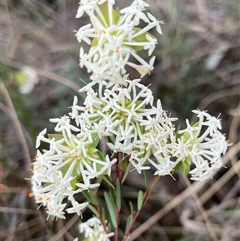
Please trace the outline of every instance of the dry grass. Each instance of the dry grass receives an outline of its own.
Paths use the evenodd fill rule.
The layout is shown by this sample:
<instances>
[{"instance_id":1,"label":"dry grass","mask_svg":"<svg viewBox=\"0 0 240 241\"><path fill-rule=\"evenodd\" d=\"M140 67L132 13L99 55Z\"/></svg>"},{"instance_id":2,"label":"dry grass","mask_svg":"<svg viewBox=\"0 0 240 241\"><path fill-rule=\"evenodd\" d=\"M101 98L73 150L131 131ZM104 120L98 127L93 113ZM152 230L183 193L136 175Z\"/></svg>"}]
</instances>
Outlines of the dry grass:
<instances>
[{"instance_id":1,"label":"dry grass","mask_svg":"<svg viewBox=\"0 0 240 241\"><path fill-rule=\"evenodd\" d=\"M233 144L223 158L225 168L220 169L214 178L203 183L191 183L176 173L176 182L168 177L162 178L156 187L148 203L140 216L130 240L210 241L240 241L240 205L239 201L240 191L240 164L239 160L240 146L239 130L240 56L239 30L240 22L240 3L236 0L229 1L181 0L151 0L151 10L155 16L164 21L163 36L159 39L156 66L151 76L145 78L144 83L150 84L156 98L161 98L164 109L179 117L179 122L183 127L185 118L191 118L190 111L195 108L208 109L211 114L216 116L221 113L223 131ZM0 172L1 180L0 187L1 193L0 240L12 241L34 240L38 241L73 240L77 235L78 216L69 217L69 220L47 221L44 210L38 209L34 201L27 196L31 189L30 182L24 178L31 176L30 167L35 154L34 141L37 133L45 127L53 128L48 122L49 117L57 117L64 114L78 90L88 78L85 71L78 68L78 52L79 46L72 31L84 23L74 18L79 2L72 0L39 1L29 0L16 1L12 0L2 0L1 5L1 44L2 48L1 59L1 155ZM19 93L15 73L24 65L34 68L39 77L39 83L30 94L24 95ZM127 205L128 200L133 201L138 189L143 188L140 177L133 172L128 179L125 189L123 205ZM220 53L220 58L209 65L210 58L216 57L216 52ZM86 211L83 216L92 215ZM121 221L125 223L125 214Z\"/></svg>"}]
</instances>

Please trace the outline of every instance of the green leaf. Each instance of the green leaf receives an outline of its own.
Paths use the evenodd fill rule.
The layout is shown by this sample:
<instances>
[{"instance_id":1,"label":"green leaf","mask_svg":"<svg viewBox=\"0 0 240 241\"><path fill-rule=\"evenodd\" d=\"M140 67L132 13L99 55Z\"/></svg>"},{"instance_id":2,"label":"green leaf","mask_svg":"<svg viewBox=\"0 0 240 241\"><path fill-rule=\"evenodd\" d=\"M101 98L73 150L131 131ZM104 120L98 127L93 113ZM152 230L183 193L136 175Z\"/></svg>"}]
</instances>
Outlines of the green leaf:
<instances>
[{"instance_id":1,"label":"green leaf","mask_svg":"<svg viewBox=\"0 0 240 241\"><path fill-rule=\"evenodd\" d=\"M143 192L140 190L138 194L138 203L137 201L138 206L138 210L140 210L142 207L143 201L144 195L143 197Z\"/></svg>"},{"instance_id":2,"label":"green leaf","mask_svg":"<svg viewBox=\"0 0 240 241\"><path fill-rule=\"evenodd\" d=\"M132 222L135 214L134 207L132 203L133 202L129 202L130 212L130 214L127 219L126 226L126 230L127 230L129 226Z\"/></svg>"},{"instance_id":3,"label":"green leaf","mask_svg":"<svg viewBox=\"0 0 240 241\"><path fill-rule=\"evenodd\" d=\"M182 161L183 166L182 164L183 168L183 175L185 178L188 174L190 170L190 163L189 162L185 160L186 161Z\"/></svg>"},{"instance_id":4,"label":"green leaf","mask_svg":"<svg viewBox=\"0 0 240 241\"><path fill-rule=\"evenodd\" d=\"M115 189L114 189L110 187L109 188L109 194L114 204L114 207L116 207L116 194Z\"/></svg>"},{"instance_id":5,"label":"green leaf","mask_svg":"<svg viewBox=\"0 0 240 241\"><path fill-rule=\"evenodd\" d=\"M48 137L51 139L53 139L54 137L55 141L61 140L63 137L63 135L62 134L48 134Z\"/></svg>"},{"instance_id":6,"label":"green leaf","mask_svg":"<svg viewBox=\"0 0 240 241\"><path fill-rule=\"evenodd\" d=\"M110 187L111 185L111 188L115 189L115 186L113 185L109 179L111 177L106 176L102 176L102 178Z\"/></svg>"},{"instance_id":7,"label":"green leaf","mask_svg":"<svg viewBox=\"0 0 240 241\"><path fill-rule=\"evenodd\" d=\"M119 178L117 178L116 183L116 205L119 211L120 209L121 211L121 186Z\"/></svg>"},{"instance_id":8,"label":"green leaf","mask_svg":"<svg viewBox=\"0 0 240 241\"><path fill-rule=\"evenodd\" d=\"M149 185L148 171L144 171L143 169L144 182L145 182L146 189L148 189Z\"/></svg>"},{"instance_id":9,"label":"green leaf","mask_svg":"<svg viewBox=\"0 0 240 241\"><path fill-rule=\"evenodd\" d=\"M98 203L95 195L91 189L87 190L82 191L83 194L89 202L90 203L94 205L98 205Z\"/></svg>"},{"instance_id":10,"label":"green leaf","mask_svg":"<svg viewBox=\"0 0 240 241\"><path fill-rule=\"evenodd\" d=\"M108 10L108 5L107 3L103 3L103 4L97 6L99 7L101 12L103 16L99 15L98 14L98 18L102 24L106 27L108 27L112 25L116 25L118 22L120 18L119 10L114 10L114 8L110 14ZM110 18L109 18L112 14L112 23L110 23Z\"/></svg>"},{"instance_id":11,"label":"green leaf","mask_svg":"<svg viewBox=\"0 0 240 241\"><path fill-rule=\"evenodd\" d=\"M93 133L91 134L93 142L92 145L95 149L96 148L99 142L99 138L97 133Z\"/></svg>"},{"instance_id":12,"label":"green leaf","mask_svg":"<svg viewBox=\"0 0 240 241\"><path fill-rule=\"evenodd\" d=\"M183 160L177 163L177 164L174 168L175 173L181 166L183 169L183 175L185 178L188 174L190 170L191 163L191 159L189 156L187 157Z\"/></svg>"},{"instance_id":13,"label":"green leaf","mask_svg":"<svg viewBox=\"0 0 240 241\"><path fill-rule=\"evenodd\" d=\"M124 155L122 159L120 160L119 165L120 169L124 171L126 170L129 163L127 160L129 156L128 155Z\"/></svg>"},{"instance_id":14,"label":"green leaf","mask_svg":"<svg viewBox=\"0 0 240 241\"><path fill-rule=\"evenodd\" d=\"M176 132L176 137L177 139L181 137L183 134L179 134L179 132L181 129L181 125L177 125L179 126L176 128L175 134Z\"/></svg>"},{"instance_id":15,"label":"green leaf","mask_svg":"<svg viewBox=\"0 0 240 241\"><path fill-rule=\"evenodd\" d=\"M107 204L108 209L112 223L114 228L115 228L119 225L117 223L117 219L116 215L114 202L110 196L107 192L104 192L104 197Z\"/></svg>"},{"instance_id":16,"label":"green leaf","mask_svg":"<svg viewBox=\"0 0 240 241\"><path fill-rule=\"evenodd\" d=\"M130 171L130 169L132 165L129 163L128 163L127 167L124 173L123 179L122 180L122 184L124 182Z\"/></svg>"},{"instance_id":17,"label":"green leaf","mask_svg":"<svg viewBox=\"0 0 240 241\"><path fill-rule=\"evenodd\" d=\"M99 37L95 38L92 40L91 47L97 46L98 44L99 38L97 38Z\"/></svg>"},{"instance_id":18,"label":"green leaf","mask_svg":"<svg viewBox=\"0 0 240 241\"><path fill-rule=\"evenodd\" d=\"M95 152L93 156L92 157L96 159L100 159L101 161L105 161L105 157L102 152L96 149L95 148ZM96 166L97 172L101 171L101 170L103 167L103 165L99 163L96 163ZM106 175L107 173L107 172L106 170L103 174L102 172L102 175Z\"/></svg>"},{"instance_id":19,"label":"green leaf","mask_svg":"<svg viewBox=\"0 0 240 241\"><path fill-rule=\"evenodd\" d=\"M90 205L89 203L87 207L94 213L96 217L99 217L99 213L97 209L91 204Z\"/></svg>"},{"instance_id":20,"label":"green leaf","mask_svg":"<svg viewBox=\"0 0 240 241\"><path fill-rule=\"evenodd\" d=\"M144 110L146 106L145 102L142 101L142 100L138 100L134 103L136 103L136 108L137 112L140 110Z\"/></svg>"},{"instance_id":21,"label":"green leaf","mask_svg":"<svg viewBox=\"0 0 240 241\"><path fill-rule=\"evenodd\" d=\"M96 150L97 157L101 159L103 161L105 161L105 157L102 152L96 149L97 151Z\"/></svg>"},{"instance_id":22,"label":"green leaf","mask_svg":"<svg viewBox=\"0 0 240 241\"><path fill-rule=\"evenodd\" d=\"M176 166L174 168L174 172L175 172L183 165L181 160L180 162L178 162Z\"/></svg>"},{"instance_id":23,"label":"green leaf","mask_svg":"<svg viewBox=\"0 0 240 241\"><path fill-rule=\"evenodd\" d=\"M135 214L134 207L132 203L133 202L129 202L130 209L130 213L133 217Z\"/></svg>"},{"instance_id":24,"label":"green leaf","mask_svg":"<svg viewBox=\"0 0 240 241\"><path fill-rule=\"evenodd\" d=\"M119 11L118 7L116 10L113 10L113 24L116 24L114 25L118 24L119 21L121 16L119 12Z\"/></svg>"},{"instance_id":25,"label":"green leaf","mask_svg":"<svg viewBox=\"0 0 240 241\"><path fill-rule=\"evenodd\" d=\"M185 140L189 140L190 138L193 139L189 136L191 135L187 132L186 132L181 136L183 136ZM197 138L198 136L198 132L200 131L197 130L195 131L193 131L193 138ZM199 127L199 122L195 122L197 123L191 124L192 127Z\"/></svg>"},{"instance_id":26,"label":"green leaf","mask_svg":"<svg viewBox=\"0 0 240 241\"><path fill-rule=\"evenodd\" d=\"M133 220L133 215L129 215L127 219L125 231L125 233L132 222Z\"/></svg>"},{"instance_id":27,"label":"green leaf","mask_svg":"<svg viewBox=\"0 0 240 241\"><path fill-rule=\"evenodd\" d=\"M107 229L110 233L112 229L112 227L111 222L108 222L107 225ZM103 220L107 220L105 219L107 218L103 219Z\"/></svg>"},{"instance_id":28,"label":"green leaf","mask_svg":"<svg viewBox=\"0 0 240 241\"><path fill-rule=\"evenodd\" d=\"M156 37L150 34L145 32L146 33L143 33L134 38L133 37L132 43L137 42L135 43L140 42L148 42L147 38L146 37L147 35L151 37L151 38L155 38ZM131 45L131 48L135 50L135 51L139 51L143 50L144 46L137 46ZM141 31L143 29L139 28L134 28L134 34Z\"/></svg>"},{"instance_id":29,"label":"green leaf","mask_svg":"<svg viewBox=\"0 0 240 241\"><path fill-rule=\"evenodd\" d=\"M102 206L101 211L101 216L103 220L107 220L106 217L106 213L104 208Z\"/></svg>"}]
</instances>

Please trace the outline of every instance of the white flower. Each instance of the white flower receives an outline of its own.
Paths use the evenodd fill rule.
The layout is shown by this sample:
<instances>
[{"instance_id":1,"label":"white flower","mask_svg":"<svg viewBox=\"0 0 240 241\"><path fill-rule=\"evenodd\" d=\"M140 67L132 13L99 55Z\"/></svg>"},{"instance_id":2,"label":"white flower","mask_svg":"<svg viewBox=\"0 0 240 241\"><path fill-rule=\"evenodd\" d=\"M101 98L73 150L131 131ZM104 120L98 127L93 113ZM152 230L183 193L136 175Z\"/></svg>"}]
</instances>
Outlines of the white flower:
<instances>
[{"instance_id":1,"label":"white flower","mask_svg":"<svg viewBox=\"0 0 240 241\"><path fill-rule=\"evenodd\" d=\"M83 210L87 207L89 203L87 202L82 203L78 203L73 197L74 196L69 196L71 197L67 198L71 200L72 207L65 210L69 213L77 213L80 217L82 214L82 210Z\"/></svg>"},{"instance_id":2,"label":"white flower","mask_svg":"<svg viewBox=\"0 0 240 241\"><path fill-rule=\"evenodd\" d=\"M23 66L19 72L17 72L15 76L18 84L19 86L19 92L23 94L27 94L31 92L36 84L38 83L38 77L36 71L32 68L28 66Z\"/></svg>"},{"instance_id":3,"label":"white flower","mask_svg":"<svg viewBox=\"0 0 240 241\"><path fill-rule=\"evenodd\" d=\"M48 142L48 139L43 136L45 135L47 131L46 127L42 132L40 132L36 139L36 148L38 148L40 146L41 142L41 141Z\"/></svg>"},{"instance_id":4,"label":"white flower","mask_svg":"<svg viewBox=\"0 0 240 241\"><path fill-rule=\"evenodd\" d=\"M98 187L100 183L91 183L91 180L99 176L109 174L111 173L111 167L116 161L115 159L111 160L107 155L106 160L101 156L96 148L98 142L98 138L96 134L89 132L81 132L81 130L70 123L70 117L65 115L64 117L51 119L51 122L56 123L55 130L57 134L49 134L49 138L43 137L46 133L46 128L38 135L36 147L39 147L40 141L45 142L49 145L49 150L44 150L43 154L38 150L33 164L32 189L36 202L46 207L47 213L51 216L58 218L65 218L65 212L81 215L81 211L87 206L88 202L78 203L75 198L74 195L84 190L91 189ZM65 200L67 197L72 206L65 210L66 204ZM74 106L75 110L78 109L77 104L77 100L75 97L74 102ZM79 115L72 115L72 119L76 119Z\"/></svg>"},{"instance_id":5,"label":"white flower","mask_svg":"<svg viewBox=\"0 0 240 241\"><path fill-rule=\"evenodd\" d=\"M178 161L182 161L191 162L195 165L194 169L190 171L191 179L203 181L203 180L207 179L213 175L215 169L222 167L221 159L221 155L226 153L227 147L227 143L223 134L218 130L221 129L221 124L219 119L212 116L204 111L195 110L192 112L198 115L199 120L196 124L192 125L186 119L187 128L178 132L180 136L177 140L178 145L176 147L176 151L174 155L178 157Z\"/></svg>"},{"instance_id":6,"label":"white flower","mask_svg":"<svg viewBox=\"0 0 240 241\"><path fill-rule=\"evenodd\" d=\"M100 221L97 217L92 217L94 218L91 218L87 221L79 225L79 231L80 233L84 233L84 237L92 241L110 241L110 237L114 236L114 233L106 233Z\"/></svg>"},{"instance_id":7,"label":"white flower","mask_svg":"<svg viewBox=\"0 0 240 241\"><path fill-rule=\"evenodd\" d=\"M106 80L115 83L126 84L126 65L132 66L134 68L140 73L142 77L153 70L154 57L151 59L149 64L135 52L143 49L148 51L148 55L150 56L154 50L157 43L156 38L147 32L155 26L157 30L161 35L161 29L158 21L149 13L144 13L145 7L150 6L141 0L134 0L132 5L119 11L112 8L116 1L87 1L81 0L77 16L75 17L81 17L84 12L89 15L93 28L90 23L82 27L77 31L76 36L79 42L83 41L90 45L91 43L90 51L86 54L81 46L80 51L80 65L81 67L85 66L90 74L92 73L91 78L94 82L98 83ZM141 29L135 26L139 25L140 20L144 21L146 25L145 27ZM136 64L129 61L131 55L141 64Z\"/></svg>"},{"instance_id":8,"label":"white flower","mask_svg":"<svg viewBox=\"0 0 240 241\"><path fill-rule=\"evenodd\" d=\"M140 83L141 79L130 80L125 69L127 65L135 69L142 77L150 73L153 69L155 55L150 58L149 63L136 53L141 50L147 50L149 57L153 52L158 40L152 35L147 32L154 27L159 34L162 32L157 19L145 10L149 5L142 0L134 0L131 5L119 11L113 9L114 0L81 0L76 18L80 17L85 13L90 17L91 23L79 28L76 34L77 40L86 42L90 47L89 52L80 47L80 67L85 66L91 75L91 82L79 91L85 91L87 95L82 106L78 106L78 99L75 95L70 113L59 118L53 118L49 121L55 124L54 134L48 134L46 129L40 132L36 139L36 148L40 148L41 142L48 144L48 149L42 151L38 150L33 164L32 187L32 195L40 206L45 206L49 217L64 218L66 213L75 213L81 216L84 209L88 206L88 202L78 203L76 196L83 191L98 188L100 183L96 182L97 178L103 175L111 175L114 164L121 161L103 154L98 148L99 140L105 137L106 143L113 155L123 157L123 165L131 165L140 173L153 167L155 171L154 175L171 175L178 162L185 162L183 166L194 164L194 168L190 171L191 179L196 180L204 180L212 176L215 169L222 166L221 157L227 150L225 136L220 133L221 127L220 120L203 111L195 110L193 111L200 120L192 126L186 119L187 128L175 134L175 127L172 123L177 119L170 117L162 108L161 101L157 100L157 106L153 106L154 100L152 91ZM108 241L114 233L108 233L107 225L95 217L79 225L80 232L84 232L85 238L92 241ZM141 21L146 25L141 29L137 27ZM133 56L137 63L130 61Z\"/></svg>"},{"instance_id":9,"label":"white flower","mask_svg":"<svg viewBox=\"0 0 240 241\"><path fill-rule=\"evenodd\" d=\"M157 107L153 107L153 96L150 89L139 83L141 79L126 80L127 85L123 88L116 84L109 88L100 85L97 93L92 88L88 88L87 97L84 103L85 104L84 113L80 114L81 118L81 129L85 126L87 132L97 132L100 139L104 136L109 137L107 144L111 151L116 153L119 152L129 155L129 160L139 173L143 170L149 169L149 162L157 169L156 175L166 175L171 173L175 164L169 156L174 152L174 144L171 144L170 141L174 142L175 138L175 129L172 123L177 118L169 118L162 108L160 100L157 101ZM102 170L107 170L110 175L112 165L115 163L115 160L109 161L109 167L107 167L108 157L106 157ZM89 176L91 176L90 172L93 171L89 166ZM76 110L81 108L74 104Z\"/></svg>"},{"instance_id":10,"label":"white flower","mask_svg":"<svg viewBox=\"0 0 240 241\"><path fill-rule=\"evenodd\" d=\"M91 28L91 24L88 24L80 28L77 32L75 36L77 37L78 42L84 41L85 42L89 45L91 44L90 36L91 37L93 38L96 37L96 34L94 34L94 29Z\"/></svg>"}]
</instances>

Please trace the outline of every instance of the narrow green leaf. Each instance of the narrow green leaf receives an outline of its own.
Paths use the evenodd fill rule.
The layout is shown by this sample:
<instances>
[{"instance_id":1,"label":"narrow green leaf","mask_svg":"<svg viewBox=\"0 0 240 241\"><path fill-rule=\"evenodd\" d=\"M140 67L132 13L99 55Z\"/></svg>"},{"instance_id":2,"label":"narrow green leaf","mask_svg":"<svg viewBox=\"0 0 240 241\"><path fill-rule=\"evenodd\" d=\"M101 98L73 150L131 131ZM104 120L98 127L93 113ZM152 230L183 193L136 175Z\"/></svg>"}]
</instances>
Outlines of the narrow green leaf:
<instances>
[{"instance_id":1,"label":"narrow green leaf","mask_svg":"<svg viewBox=\"0 0 240 241\"><path fill-rule=\"evenodd\" d=\"M149 183L148 172L144 170L143 171L144 180L145 184L147 190L149 186Z\"/></svg>"},{"instance_id":2,"label":"narrow green leaf","mask_svg":"<svg viewBox=\"0 0 240 241\"><path fill-rule=\"evenodd\" d=\"M111 188L115 189L114 185L113 185L109 179L111 177L103 176L102 175L102 179L109 185L107 186L111 186Z\"/></svg>"},{"instance_id":3,"label":"narrow green leaf","mask_svg":"<svg viewBox=\"0 0 240 241\"><path fill-rule=\"evenodd\" d=\"M124 174L122 181L123 184L130 171L130 169L132 165L129 163L128 164Z\"/></svg>"},{"instance_id":4,"label":"narrow green leaf","mask_svg":"<svg viewBox=\"0 0 240 241\"><path fill-rule=\"evenodd\" d=\"M99 217L99 213L97 209L91 204L90 203L87 207L94 213L96 217Z\"/></svg>"},{"instance_id":5,"label":"narrow green leaf","mask_svg":"<svg viewBox=\"0 0 240 241\"><path fill-rule=\"evenodd\" d=\"M101 151L97 150L97 154L99 158L103 161L105 161L105 157Z\"/></svg>"},{"instance_id":6,"label":"narrow green leaf","mask_svg":"<svg viewBox=\"0 0 240 241\"><path fill-rule=\"evenodd\" d=\"M133 217L135 213L133 204L131 203L133 202L129 202L130 209L130 213Z\"/></svg>"},{"instance_id":7,"label":"narrow green leaf","mask_svg":"<svg viewBox=\"0 0 240 241\"><path fill-rule=\"evenodd\" d=\"M175 172L183 165L181 160L180 162L178 162L176 166L174 168L174 172Z\"/></svg>"},{"instance_id":8,"label":"narrow green leaf","mask_svg":"<svg viewBox=\"0 0 240 241\"><path fill-rule=\"evenodd\" d=\"M197 127L199 127L199 122L195 122L197 123L191 124L192 127L196 127L196 129L197 130L192 131L193 138L197 138L199 133L199 129L198 131ZM186 132L181 136L183 136L185 140L187 140L191 138L190 134L187 132Z\"/></svg>"},{"instance_id":9,"label":"narrow green leaf","mask_svg":"<svg viewBox=\"0 0 240 241\"><path fill-rule=\"evenodd\" d=\"M129 215L127 219L125 231L125 233L133 220L133 215Z\"/></svg>"},{"instance_id":10,"label":"narrow green leaf","mask_svg":"<svg viewBox=\"0 0 240 241\"><path fill-rule=\"evenodd\" d=\"M90 190L86 190L82 191L83 194L90 203L94 205L98 205L98 204L95 194L91 191L93 190L88 189Z\"/></svg>"},{"instance_id":11,"label":"narrow green leaf","mask_svg":"<svg viewBox=\"0 0 240 241\"><path fill-rule=\"evenodd\" d=\"M135 43L142 42L148 42L147 38L145 37L148 35L152 38L157 38L149 33L145 33L147 32L143 33L134 38L133 37L132 43L137 42ZM135 51L139 51L143 50L144 46L137 46L131 45L131 49L132 47ZM142 30L141 28L134 28L134 33L136 33Z\"/></svg>"},{"instance_id":12,"label":"narrow green leaf","mask_svg":"<svg viewBox=\"0 0 240 241\"><path fill-rule=\"evenodd\" d=\"M105 157L104 157L103 153L98 150L95 151L97 152L95 152L93 157L97 159L101 159L101 161L105 161ZM103 165L99 163L97 163L96 166L96 168L98 172L102 169ZM107 172L106 170L103 174L102 172L102 175L106 175L107 173Z\"/></svg>"},{"instance_id":13,"label":"narrow green leaf","mask_svg":"<svg viewBox=\"0 0 240 241\"><path fill-rule=\"evenodd\" d=\"M93 142L92 145L95 149L96 148L99 142L99 138L97 133L93 133L91 134Z\"/></svg>"},{"instance_id":14,"label":"narrow green leaf","mask_svg":"<svg viewBox=\"0 0 240 241\"><path fill-rule=\"evenodd\" d=\"M121 211L121 187L119 178L117 178L116 183L116 205L119 211L120 209Z\"/></svg>"},{"instance_id":15,"label":"narrow green leaf","mask_svg":"<svg viewBox=\"0 0 240 241\"><path fill-rule=\"evenodd\" d=\"M128 156L129 155L124 155L122 159L121 159L119 163L119 168L120 166L121 170L125 171L126 170L129 163L127 160Z\"/></svg>"},{"instance_id":16,"label":"narrow green leaf","mask_svg":"<svg viewBox=\"0 0 240 241\"><path fill-rule=\"evenodd\" d=\"M117 221L116 215L114 202L110 196L107 192L104 192L104 197L107 204L108 209L112 223L115 229L118 226Z\"/></svg>"},{"instance_id":17,"label":"narrow green leaf","mask_svg":"<svg viewBox=\"0 0 240 241\"><path fill-rule=\"evenodd\" d=\"M107 225L108 229L107 229L110 233L112 229L112 227L111 222L108 222ZM104 220L106 220L105 218Z\"/></svg>"},{"instance_id":18,"label":"narrow green leaf","mask_svg":"<svg viewBox=\"0 0 240 241\"><path fill-rule=\"evenodd\" d=\"M102 3L104 4L98 5L100 9L103 16L103 17L99 15L98 14L98 18L102 24L106 27L108 27L113 24L117 24L120 18L120 15L118 10L114 10L114 8L110 14L108 10L108 4L106 3ZM110 19L109 17L111 13L112 17L112 23L110 23Z\"/></svg>"},{"instance_id":19,"label":"narrow green leaf","mask_svg":"<svg viewBox=\"0 0 240 241\"><path fill-rule=\"evenodd\" d=\"M61 140L63 137L63 135L62 134L48 134L48 137L51 139L53 139L54 137L55 141Z\"/></svg>"},{"instance_id":20,"label":"narrow green leaf","mask_svg":"<svg viewBox=\"0 0 240 241\"><path fill-rule=\"evenodd\" d=\"M101 215L103 220L107 220L106 217L106 213L104 208L101 208Z\"/></svg>"},{"instance_id":21,"label":"narrow green leaf","mask_svg":"<svg viewBox=\"0 0 240 241\"><path fill-rule=\"evenodd\" d=\"M109 194L114 204L114 207L116 207L116 194L115 189L114 189L110 187L109 188Z\"/></svg>"},{"instance_id":22,"label":"narrow green leaf","mask_svg":"<svg viewBox=\"0 0 240 241\"><path fill-rule=\"evenodd\" d=\"M138 203L137 201L138 207L138 209L139 211L142 207L143 201L143 196L144 198L143 193L141 190L140 190L138 194Z\"/></svg>"},{"instance_id":23,"label":"narrow green leaf","mask_svg":"<svg viewBox=\"0 0 240 241\"><path fill-rule=\"evenodd\" d=\"M94 47L98 45L99 37L98 39L97 37L93 39L91 45L91 47Z\"/></svg>"},{"instance_id":24,"label":"narrow green leaf","mask_svg":"<svg viewBox=\"0 0 240 241\"><path fill-rule=\"evenodd\" d=\"M183 175L185 178L188 174L190 170L190 163L188 161L184 161L181 163L183 163L182 167L183 165Z\"/></svg>"}]
</instances>

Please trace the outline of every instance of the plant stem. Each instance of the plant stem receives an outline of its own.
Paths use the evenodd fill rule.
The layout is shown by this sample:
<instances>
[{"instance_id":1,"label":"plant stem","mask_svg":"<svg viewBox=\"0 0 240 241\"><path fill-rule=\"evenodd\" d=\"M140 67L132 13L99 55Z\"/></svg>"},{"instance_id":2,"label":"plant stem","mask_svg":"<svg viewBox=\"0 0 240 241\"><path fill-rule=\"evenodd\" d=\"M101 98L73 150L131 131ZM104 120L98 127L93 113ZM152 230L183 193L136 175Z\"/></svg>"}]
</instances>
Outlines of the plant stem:
<instances>
[{"instance_id":1,"label":"plant stem","mask_svg":"<svg viewBox=\"0 0 240 241\"><path fill-rule=\"evenodd\" d=\"M148 199L149 198L153 188L157 182L159 178L159 176L155 176L150 185L148 190L146 191L144 195L143 202L141 209L137 210L137 212L135 214L133 219L125 233L124 237L123 237L122 241L126 241L127 237L130 235L131 229L132 229L134 224L140 213L143 207L146 203Z\"/></svg>"},{"instance_id":2,"label":"plant stem","mask_svg":"<svg viewBox=\"0 0 240 241\"><path fill-rule=\"evenodd\" d=\"M118 241L118 227L116 227L115 230L114 237L114 241Z\"/></svg>"},{"instance_id":3,"label":"plant stem","mask_svg":"<svg viewBox=\"0 0 240 241\"><path fill-rule=\"evenodd\" d=\"M108 229L106 225L105 221L102 216L102 212L99 206L100 205L94 205L94 206L98 212L99 216L99 219L103 227L105 233L107 234L108 233Z\"/></svg>"}]
</instances>

